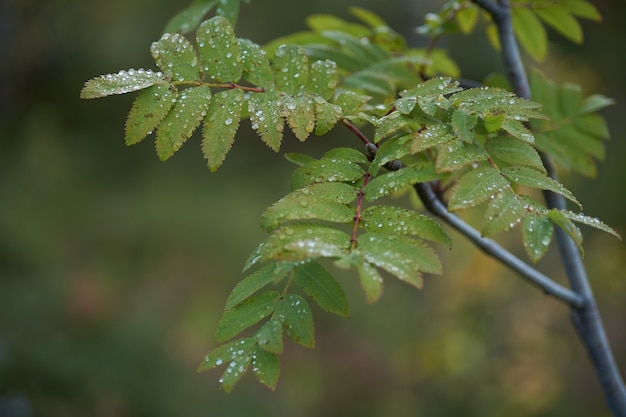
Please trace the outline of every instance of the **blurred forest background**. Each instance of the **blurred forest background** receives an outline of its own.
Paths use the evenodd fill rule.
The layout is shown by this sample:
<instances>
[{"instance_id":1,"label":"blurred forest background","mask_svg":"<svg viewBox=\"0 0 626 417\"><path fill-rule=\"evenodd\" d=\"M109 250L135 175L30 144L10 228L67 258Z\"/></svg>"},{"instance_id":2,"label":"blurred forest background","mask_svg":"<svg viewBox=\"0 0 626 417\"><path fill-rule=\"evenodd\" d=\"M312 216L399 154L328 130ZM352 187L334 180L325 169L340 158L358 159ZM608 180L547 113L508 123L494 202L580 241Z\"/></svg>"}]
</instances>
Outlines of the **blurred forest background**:
<instances>
[{"instance_id":1,"label":"blurred forest background","mask_svg":"<svg viewBox=\"0 0 626 417\"><path fill-rule=\"evenodd\" d=\"M247 256L264 235L257 220L264 209L287 191L292 165L266 148L245 124L225 165L214 175L206 168L196 135L167 163L158 162L151 139L129 149L123 143L124 122L134 94L92 101L78 100L83 82L97 75L130 68L155 68L149 53L150 43L159 38L166 21L189 2L185 0L32 1L2 0L0 6L0 417L269 416L395 416L609 416L597 379L570 323L567 309L481 254L453 232L453 250L440 247L446 274L427 278L422 292L388 278L385 293L379 303L368 307L353 275L341 276L352 305L352 318L344 319L316 311L317 348L311 351L288 343L279 387L274 394L247 376L229 396L219 390L220 370L199 374L194 371L205 353L217 344L213 336L229 290L242 278L241 268ZM573 177L563 179L585 206L585 214L597 216L626 236L626 163L625 4L620 0L594 1L604 18L602 23L584 22L585 45L571 45L551 31L550 59L537 65L554 79L582 83L587 93L597 92L616 98L617 104L605 111L613 136L596 180ZM442 1L376 0L255 0L242 8L237 34L262 43L303 28L306 15L333 12L349 20L348 6L357 5L378 13L417 47L427 42L413 32L426 12L437 10ZM586 228L586 264L621 371L626 373L626 246L608 235ZM479 80L502 67L480 30L475 36L447 38L443 43L468 77ZM347 133L338 128L333 136L313 138L321 152L331 146L359 146ZM557 254L540 262L540 269L563 280ZM500 239L522 255L518 229ZM305 148L289 136L286 148L294 152Z\"/></svg>"}]
</instances>

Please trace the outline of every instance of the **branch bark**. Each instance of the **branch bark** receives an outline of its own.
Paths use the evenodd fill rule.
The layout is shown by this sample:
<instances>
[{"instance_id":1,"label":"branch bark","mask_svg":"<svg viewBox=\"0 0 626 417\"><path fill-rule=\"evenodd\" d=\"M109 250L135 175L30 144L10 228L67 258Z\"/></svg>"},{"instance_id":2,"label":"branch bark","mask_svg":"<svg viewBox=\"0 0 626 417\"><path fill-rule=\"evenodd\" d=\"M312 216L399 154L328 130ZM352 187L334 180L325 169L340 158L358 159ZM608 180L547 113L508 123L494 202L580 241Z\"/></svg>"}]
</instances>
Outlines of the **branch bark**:
<instances>
[{"instance_id":1,"label":"branch bark","mask_svg":"<svg viewBox=\"0 0 626 417\"><path fill-rule=\"evenodd\" d=\"M576 330L593 364L605 395L606 401L616 417L626 417L626 389L613 355L580 254L574 242L564 231L557 227L556 234L565 271L573 291L581 298L582 304L578 306L572 304L571 315ZM517 95L523 98L530 98L531 94L530 87L513 29L509 0L471 0L490 14L497 27L502 51L502 57L509 81ZM565 209L566 203L563 197L547 190L544 194L548 208ZM557 179L556 172L548 155L542 154L542 159L549 174L553 179Z\"/></svg>"}]
</instances>

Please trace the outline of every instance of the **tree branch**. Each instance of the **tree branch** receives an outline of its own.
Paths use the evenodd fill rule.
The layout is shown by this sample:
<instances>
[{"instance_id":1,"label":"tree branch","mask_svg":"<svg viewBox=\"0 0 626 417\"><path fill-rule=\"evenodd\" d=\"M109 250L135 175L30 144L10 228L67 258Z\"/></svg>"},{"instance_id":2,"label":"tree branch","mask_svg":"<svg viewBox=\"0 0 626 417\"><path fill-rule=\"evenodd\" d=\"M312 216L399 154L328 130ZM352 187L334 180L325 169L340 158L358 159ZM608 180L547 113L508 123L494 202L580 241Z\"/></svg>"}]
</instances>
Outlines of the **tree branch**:
<instances>
[{"instance_id":1,"label":"tree branch","mask_svg":"<svg viewBox=\"0 0 626 417\"><path fill-rule=\"evenodd\" d=\"M561 229L557 227L556 232L565 271L572 288L582 300L582 305L571 310L573 323L590 357L602 386L608 405L617 417L626 417L626 388L618 369L605 332L580 254L573 240ZM471 0L489 13L497 26L502 50L502 56L507 73L507 77L517 95L523 98L530 98L531 94L528 81L513 30L509 0L501 0L497 3L493 0ZM548 208L565 209L566 203L563 196L545 190L544 194ZM554 167L549 157L542 153L542 159L550 177L557 179Z\"/></svg>"}]
</instances>

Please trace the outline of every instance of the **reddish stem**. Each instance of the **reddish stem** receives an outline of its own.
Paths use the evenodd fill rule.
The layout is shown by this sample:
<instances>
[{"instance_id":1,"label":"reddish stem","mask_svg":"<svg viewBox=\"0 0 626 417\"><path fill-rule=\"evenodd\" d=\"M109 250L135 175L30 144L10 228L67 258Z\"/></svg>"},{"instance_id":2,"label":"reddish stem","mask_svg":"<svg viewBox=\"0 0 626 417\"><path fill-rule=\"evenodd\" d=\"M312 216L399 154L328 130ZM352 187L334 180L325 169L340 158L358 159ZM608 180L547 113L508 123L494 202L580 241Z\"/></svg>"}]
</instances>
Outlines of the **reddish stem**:
<instances>
[{"instance_id":1,"label":"reddish stem","mask_svg":"<svg viewBox=\"0 0 626 417\"><path fill-rule=\"evenodd\" d=\"M365 194L363 190L368 183L370 179L371 175L369 173L365 173L363 184L361 186L357 195L357 203L356 212L354 218L354 222L352 234L351 239L351 250L355 250L357 243L357 236L358 226L361 218L363 202L363 198Z\"/></svg>"}]
</instances>

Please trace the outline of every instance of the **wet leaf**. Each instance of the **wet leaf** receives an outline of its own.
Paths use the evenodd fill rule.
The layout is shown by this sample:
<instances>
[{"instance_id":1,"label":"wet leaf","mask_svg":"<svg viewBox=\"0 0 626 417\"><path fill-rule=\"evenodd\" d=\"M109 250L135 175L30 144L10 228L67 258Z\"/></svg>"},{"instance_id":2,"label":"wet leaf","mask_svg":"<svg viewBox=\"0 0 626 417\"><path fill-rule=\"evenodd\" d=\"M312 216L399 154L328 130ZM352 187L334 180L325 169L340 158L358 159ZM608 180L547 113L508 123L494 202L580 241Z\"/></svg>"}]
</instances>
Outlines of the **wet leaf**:
<instances>
[{"instance_id":1,"label":"wet leaf","mask_svg":"<svg viewBox=\"0 0 626 417\"><path fill-rule=\"evenodd\" d=\"M272 64L276 82L277 89L282 92L290 94L294 96L303 91L308 82L309 76L309 69L308 58L304 49L301 47L293 45L282 45L276 50Z\"/></svg>"},{"instance_id":2,"label":"wet leaf","mask_svg":"<svg viewBox=\"0 0 626 417\"><path fill-rule=\"evenodd\" d=\"M83 99L90 99L103 97L111 95L120 94L141 90L156 84L164 84L169 85L167 78L163 73L140 69L138 70L131 69L127 71L123 70L115 74L110 74L99 76L87 81L81 91L80 96Z\"/></svg>"},{"instance_id":3,"label":"wet leaf","mask_svg":"<svg viewBox=\"0 0 626 417\"><path fill-rule=\"evenodd\" d=\"M274 353L279 354L283 352L284 345L283 344L283 333L282 324L277 318L273 318L261 326L255 335L256 340L259 346L264 350Z\"/></svg>"},{"instance_id":4,"label":"wet leaf","mask_svg":"<svg viewBox=\"0 0 626 417\"><path fill-rule=\"evenodd\" d=\"M265 244L262 248L260 254L261 258L265 260L279 260L296 261L320 257L341 257L350 246L350 237L345 233L332 227L308 223L299 223L284 226L276 230L266 239Z\"/></svg>"},{"instance_id":5,"label":"wet leaf","mask_svg":"<svg viewBox=\"0 0 626 417\"><path fill-rule=\"evenodd\" d=\"M484 164L472 170L463 175L452 189L449 201L449 210L455 211L476 206L488 200L510 186L509 182L495 169L488 164Z\"/></svg>"},{"instance_id":6,"label":"wet leaf","mask_svg":"<svg viewBox=\"0 0 626 417\"><path fill-rule=\"evenodd\" d=\"M275 291L268 291L263 293L250 297L230 308L225 311L218 325L216 336L217 340L222 341L230 339L249 327L255 324L273 312L279 300L280 294Z\"/></svg>"},{"instance_id":7,"label":"wet leaf","mask_svg":"<svg viewBox=\"0 0 626 417\"><path fill-rule=\"evenodd\" d=\"M345 292L335 278L317 262L308 262L294 270L293 278L295 283L299 285L307 295L317 303L323 310L346 317L349 316L350 312L348 301Z\"/></svg>"},{"instance_id":8,"label":"wet leaf","mask_svg":"<svg viewBox=\"0 0 626 417\"><path fill-rule=\"evenodd\" d=\"M510 188L506 188L489 200L485 213L484 222L484 226L482 232L483 236L492 236L498 233L511 229L521 222L524 217L528 214L527 208L523 201Z\"/></svg>"},{"instance_id":9,"label":"wet leaf","mask_svg":"<svg viewBox=\"0 0 626 417\"><path fill-rule=\"evenodd\" d=\"M540 171L545 173L545 169L537 151L527 143L510 137L495 137L487 140L484 146L486 151L497 161L499 166L509 165L512 166L526 166Z\"/></svg>"},{"instance_id":10,"label":"wet leaf","mask_svg":"<svg viewBox=\"0 0 626 417\"><path fill-rule=\"evenodd\" d=\"M164 30L164 33L173 33L175 32L188 33L196 29L202 20L202 19L215 5L217 1L206 1L201 3L195 3L190 5L178 13L169 21Z\"/></svg>"},{"instance_id":11,"label":"wet leaf","mask_svg":"<svg viewBox=\"0 0 626 417\"><path fill-rule=\"evenodd\" d=\"M230 393L236 384L238 382L248 369L252 359L252 353L239 356L232 361L227 367L225 371L220 380L222 387L226 393Z\"/></svg>"},{"instance_id":12,"label":"wet leaf","mask_svg":"<svg viewBox=\"0 0 626 417\"><path fill-rule=\"evenodd\" d=\"M201 23L197 31L197 38L198 49L205 73L210 77L216 81L222 83L239 81L242 76L243 66L238 42L231 25L227 19L221 16L216 16Z\"/></svg>"},{"instance_id":13,"label":"wet leaf","mask_svg":"<svg viewBox=\"0 0 626 417\"><path fill-rule=\"evenodd\" d=\"M255 344L255 340L252 338L244 338L224 344L216 348L206 355L204 359L198 368L198 372L200 372L212 369L216 367L224 365L242 356L245 356L251 352Z\"/></svg>"},{"instance_id":14,"label":"wet leaf","mask_svg":"<svg viewBox=\"0 0 626 417\"><path fill-rule=\"evenodd\" d=\"M283 262L274 262L249 275L237 284L228 297L225 308L227 310L232 308L254 294L259 290L272 283L277 283L287 275L295 266L293 263Z\"/></svg>"},{"instance_id":15,"label":"wet leaf","mask_svg":"<svg viewBox=\"0 0 626 417\"><path fill-rule=\"evenodd\" d=\"M536 263L544 256L547 251L552 240L553 232L554 228L551 220L545 216L532 213L530 213L522 220L522 230L524 246L529 258Z\"/></svg>"},{"instance_id":16,"label":"wet leaf","mask_svg":"<svg viewBox=\"0 0 626 417\"><path fill-rule=\"evenodd\" d=\"M157 65L165 75L175 81L196 81L200 79L200 65L194 48L188 40L183 36L177 33L164 33L159 41L152 43L151 48L152 55Z\"/></svg>"},{"instance_id":17,"label":"wet leaf","mask_svg":"<svg viewBox=\"0 0 626 417\"><path fill-rule=\"evenodd\" d=\"M274 83L274 75L265 53L258 44L246 39L238 39L239 47L242 59L243 77L252 84L263 87L268 87Z\"/></svg>"},{"instance_id":18,"label":"wet leaf","mask_svg":"<svg viewBox=\"0 0 626 417\"><path fill-rule=\"evenodd\" d=\"M248 108L253 129L260 135L262 140L274 151L278 152L283 138L284 120L280 115L280 109L279 105L280 95L273 87L263 93L255 94L251 96L248 102Z\"/></svg>"},{"instance_id":19,"label":"wet leaf","mask_svg":"<svg viewBox=\"0 0 626 417\"><path fill-rule=\"evenodd\" d=\"M531 168L525 167L505 167L500 171L511 181L517 184L539 189L551 191L561 195L566 198L575 203L580 207L582 207L573 194L560 183L547 176L546 174Z\"/></svg>"},{"instance_id":20,"label":"wet leaf","mask_svg":"<svg viewBox=\"0 0 626 417\"><path fill-rule=\"evenodd\" d=\"M399 170L380 175L372 179L364 188L365 197L367 201L374 201L413 184L435 180L440 178L440 175L435 172L432 164L423 164L404 167Z\"/></svg>"},{"instance_id":21,"label":"wet leaf","mask_svg":"<svg viewBox=\"0 0 626 417\"><path fill-rule=\"evenodd\" d=\"M244 94L242 90L236 89L230 89L215 94L212 99L208 112L208 117L204 119L202 150L211 171L216 171L223 162L234 141L239 126L240 116L244 101Z\"/></svg>"},{"instance_id":22,"label":"wet leaf","mask_svg":"<svg viewBox=\"0 0 626 417\"><path fill-rule=\"evenodd\" d=\"M280 372L280 363L278 358L275 353L256 347L252 356L252 368L258 381L272 390L275 390L278 383Z\"/></svg>"},{"instance_id":23,"label":"wet leaf","mask_svg":"<svg viewBox=\"0 0 626 417\"><path fill-rule=\"evenodd\" d=\"M292 96L288 95L281 96L280 106L281 108L280 112L281 116L285 117L288 124L295 136L301 141L305 141L315 128L315 103L311 97L307 95Z\"/></svg>"},{"instance_id":24,"label":"wet leaf","mask_svg":"<svg viewBox=\"0 0 626 417\"><path fill-rule=\"evenodd\" d=\"M158 84L147 88L139 93L134 101L126 122L125 135L125 141L127 145L132 145L138 143L151 133L160 124L172 107L177 98L177 92L170 84Z\"/></svg>"},{"instance_id":25,"label":"wet leaf","mask_svg":"<svg viewBox=\"0 0 626 417\"><path fill-rule=\"evenodd\" d=\"M326 60L317 60L312 63L310 67L310 73L306 90L310 93L315 94L327 101L332 99L339 80L339 74L337 65L334 61Z\"/></svg>"},{"instance_id":26,"label":"wet leaf","mask_svg":"<svg viewBox=\"0 0 626 417\"><path fill-rule=\"evenodd\" d=\"M363 169L358 165L352 162L341 159L322 159L312 161L297 169L292 176L292 188L300 188L306 185L319 182L354 182L363 177L364 173Z\"/></svg>"},{"instance_id":27,"label":"wet leaf","mask_svg":"<svg viewBox=\"0 0 626 417\"><path fill-rule=\"evenodd\" d=\"M276 308L276 316L281 322L286 335L293 341L303 346L313 348L315 344L313 318L311 310L308 304L304 298L296 294L286 294Z\"/></svg>"}]
</instances>

